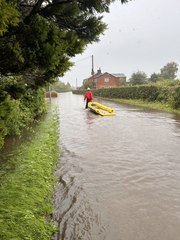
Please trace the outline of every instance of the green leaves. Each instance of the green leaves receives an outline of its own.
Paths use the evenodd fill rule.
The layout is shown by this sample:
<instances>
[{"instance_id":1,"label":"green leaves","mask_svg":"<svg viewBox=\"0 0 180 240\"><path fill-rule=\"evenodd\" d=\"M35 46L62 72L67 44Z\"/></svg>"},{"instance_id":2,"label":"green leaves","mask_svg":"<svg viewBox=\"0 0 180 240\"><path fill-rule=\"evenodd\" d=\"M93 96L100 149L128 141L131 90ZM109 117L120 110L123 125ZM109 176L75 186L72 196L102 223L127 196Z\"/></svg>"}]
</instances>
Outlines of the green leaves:
<instances>
[{"instance_id":1,"label":"green leaves","mask_svg":"<svg viewBox=\"0 0 180 240\"><path fill-rule=\"evenodd\" d=\"M13 26L17 26L20 20L20 18L19 20L20 15L16 8L13 5L9 4L4 0L0 0L0 10L1 8L0 15L0 37L2 37L4 33L6 33L7 32L9 27Z\"/></svg>"},{"instance_id":2,"label":"green leaves","mask_svg":"<svg viewBox=\"0 0 180 240\"><path fill-rule=\"evenodd\" d=\"M130 82L135 85L138 84L142 84L146 82L147 80L147 76L144 72L140 71L135 72L137 73L133 73L130 79Z\"/></svg>"},{"instance_id":3,"label":"green leaves","mask_svg":"<svg viewBox=\"0 0 180 240\"><path fill-rule=\"evenodd\" d=\"M108 0L104 1L98 0L59 1L59 0L48 1L42 0L34 1L22 0L24 1L8 0L12 4L10 5L3 0L1 0L2 11L0 14L0 19L2 19L0 27L0 34L3 38L0 38L0 73L4 75L10 74L23 75L31 75L33 78L34 85L44 85L48 82L51 82L51 78L64 75L64 74L72 65L70 58L83 52L87 45L95 41L99 41L99 36L103 33L106 28L106 24L103 23L101 13L109 11L109 6L112 1Z\"/></svg>"},{"instance_id":4,"label":"green leaves","mask_svg":"<svg viewBox=\"0 0 180 240\"><path fill-rule=\"evenodd\" d=\"M157 83L143 85L125 86L119 88L115 88L101 89L93 90L93 95L102 97L107 98L135 100L141 100L147 103L148 102L158 102L168 106L171 107L171 111L175 109L180 110L180 81L174 81L173 80L174 84L173 86L171 81L169 83L165 85ZM84 94L84 90L76 90L75 93L80 94Z\"/></svg>"},{"instance_id":5,"label":"green leaves","mask_svg":"<svg viewBox=\"0 0 180 240\"><path fill-rule=\"evenodd\" d=\"M43 88L35 89L29 88L27 84L25 85L22 78L9 77L5 77L0 79L1 80L0 97L0 148L2 147L5 136L10 135L16 135L20 134L20 130L24 127L27 126L34 121L34 119L42 115L46 110L45 93Z\"/></svg>"},{"instance_id":6,"label":"green leaves","mask_svg":"<svg viewBox=\"0 0 180 240\"><path fill-rule=\"evenodd\" d=\"M176 74L178 70L178 64L174 62L169 62L171 63L167 63L162 69L161 67L161 74L160 74L163 79L174 79L176 78Z\"/></svg>"},{"instance_id":7,"label":"green leaves","mask_svg":"<svg viewBox=\"0 0 180 240\"><path fill-rule=\"evenodd\" d=\"M52 86L52 90L56 91L57 92L62 92L71 91L72 89L70 84L68 83L66 84L62 82L57 80Z\"/></svg>"}]
</instances>

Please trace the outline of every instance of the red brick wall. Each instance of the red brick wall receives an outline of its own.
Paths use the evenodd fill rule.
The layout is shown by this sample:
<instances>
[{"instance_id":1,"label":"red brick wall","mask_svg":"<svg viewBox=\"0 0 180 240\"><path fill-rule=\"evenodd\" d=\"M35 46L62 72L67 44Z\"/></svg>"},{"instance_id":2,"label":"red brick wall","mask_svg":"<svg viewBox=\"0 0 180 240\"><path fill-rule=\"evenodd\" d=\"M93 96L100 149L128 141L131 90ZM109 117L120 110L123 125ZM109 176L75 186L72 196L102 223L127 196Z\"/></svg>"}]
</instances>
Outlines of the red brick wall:
<instances>
[{"instance_id":1,"label":"red brick wall","mask_svg":"<svg viewBox=\"0 0 180 240\"><path fill-rule=\"evenodd\" d=\"M96 89L101 88L107 88L114 87L118 87L120 84L119 78L117 78L110 74L106 73L104 73L104 74L97 78L97 82L95 82L95 85ZM109 82L105 82L104 80L105 78L109 78ZM96 79L95 77L94 81Z\"/></svg>"}]
</instances>

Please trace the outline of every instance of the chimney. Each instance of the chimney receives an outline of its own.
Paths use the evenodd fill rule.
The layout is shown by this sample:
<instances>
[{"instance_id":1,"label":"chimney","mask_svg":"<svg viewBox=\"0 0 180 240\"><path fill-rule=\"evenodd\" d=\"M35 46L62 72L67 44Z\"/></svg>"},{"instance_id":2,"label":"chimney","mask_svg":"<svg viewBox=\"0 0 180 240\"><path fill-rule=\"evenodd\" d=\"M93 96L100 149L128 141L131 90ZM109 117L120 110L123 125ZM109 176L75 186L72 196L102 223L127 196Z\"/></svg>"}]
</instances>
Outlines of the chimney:
<instances>
[{"instance_id":1,"label":"chimney","mask_svg":"<svg viewBox=\"0 0 180 240\"><path fill-rule=\"evenodd\" d=\"M97 74L101 74L101 69L99 68L97 72Z\"/></svg>"}]
</instances>

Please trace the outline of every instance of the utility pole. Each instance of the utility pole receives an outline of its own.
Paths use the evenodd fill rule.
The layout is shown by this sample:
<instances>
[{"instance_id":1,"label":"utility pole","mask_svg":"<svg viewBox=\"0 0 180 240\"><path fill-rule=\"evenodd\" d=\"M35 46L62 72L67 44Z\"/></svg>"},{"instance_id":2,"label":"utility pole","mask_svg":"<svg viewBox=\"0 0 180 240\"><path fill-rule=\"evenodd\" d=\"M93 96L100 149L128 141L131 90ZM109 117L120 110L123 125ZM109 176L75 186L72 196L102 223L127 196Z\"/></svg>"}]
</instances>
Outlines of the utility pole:
<instances>
[{"instance_id":1,"label":"utility pole","mask_svg":"<svg viewBox=\"0 0 180 240\"><path fill-rule=\"evenodd\" d=\"M51 103L51 86L49 84L49 99Z\"/></svg>"},{"instance_id":2,"label":"utility pole","mask_svg":"<svg viewBox=\"0 0 180 240\"><path fill-rule=\"evenodd\" d=\"M91 74L93 77L94 73L94 59L92 54L92 69Z\"/></svg>"},{"instance_id":3,"label":"utility pole","mask_svg":"<svg viewBox=\"0 0 180 240\"><path fill-rule=\"evenodd\" d=\"M76 91L78 87L77 77L76 80Z\"/></svg>"},{"instance_id":4,"label":"utility pole","mask_svg":"<svg viewBox=\"0 0 180 240\"><path fill-rule=\"evenodd\" d=\"M94 80L94 58L92 54L92 69L91 73L92 75L92 79L93 87L95 87Z\"/></svg>"},{"instance_id":5,"label":"utility pole","mask_svg":"<svg viewBox=\"0 0 180 240\"><path fill-rule=\"evenodd\" d=\"M94 79L94 74L95 76L94 67L94 57L95 56L91 55L87 57L78 61L75 62L78 62L83 61L87 59L91 58L92 64L92 68L91 73L92 79L91 77L93 85L95 88ZM76 88L78 88L77 78L76 81Z\"/></svg>"}]
</instances>

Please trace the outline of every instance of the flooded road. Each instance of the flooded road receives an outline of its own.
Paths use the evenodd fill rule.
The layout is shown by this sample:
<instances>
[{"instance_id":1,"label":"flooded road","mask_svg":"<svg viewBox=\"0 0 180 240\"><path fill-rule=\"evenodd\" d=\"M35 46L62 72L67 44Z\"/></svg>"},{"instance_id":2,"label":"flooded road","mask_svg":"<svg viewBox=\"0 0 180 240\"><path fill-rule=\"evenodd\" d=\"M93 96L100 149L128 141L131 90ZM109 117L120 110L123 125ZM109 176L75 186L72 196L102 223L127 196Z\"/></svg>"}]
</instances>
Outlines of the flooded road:
<instances>
[{"instance_id":1,"label":"flooded road","mask_svg":"<svg viewBox=\"0 0 180 240\"><path fill-rule=\"evenodd\" d=\"M56 174L58 176L59 182L54 201L55 209L54 218L58 226L60 226L60 232L55 236L54 240L180 240L180 118L172 114L165 113L149 110L138 109L137 107L129 106L99 100L101 103L114 108L116 112L116 116L112 117L102 117L84 109L83 96L77 95L70 93L63 93L55 100L60 109L60 113L61 155L59 167Z\"/></svg>"}]
</instances>

